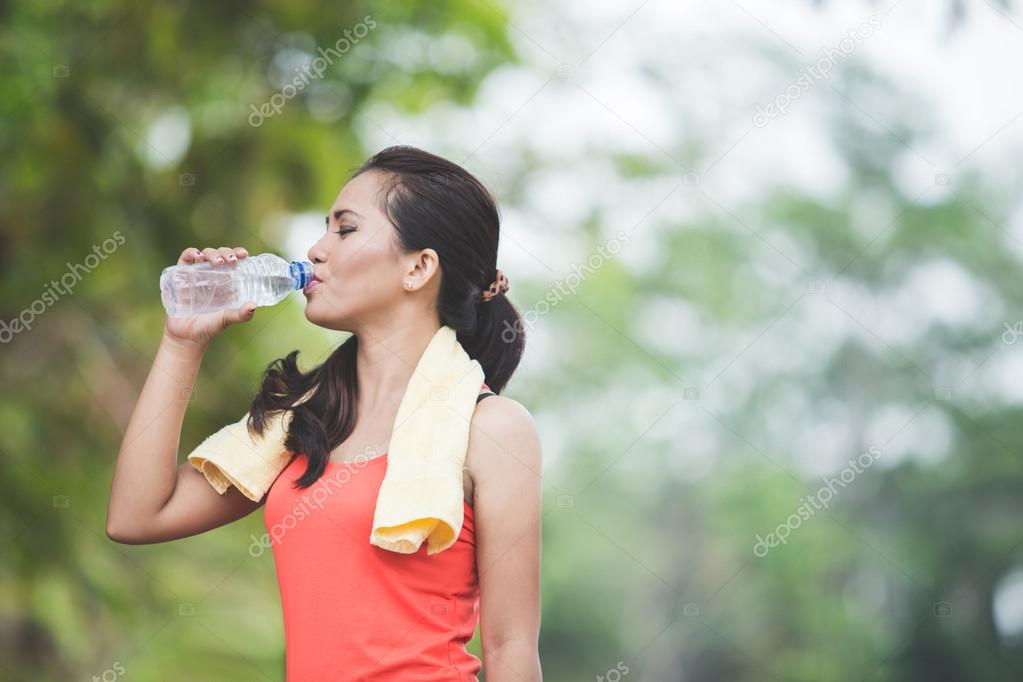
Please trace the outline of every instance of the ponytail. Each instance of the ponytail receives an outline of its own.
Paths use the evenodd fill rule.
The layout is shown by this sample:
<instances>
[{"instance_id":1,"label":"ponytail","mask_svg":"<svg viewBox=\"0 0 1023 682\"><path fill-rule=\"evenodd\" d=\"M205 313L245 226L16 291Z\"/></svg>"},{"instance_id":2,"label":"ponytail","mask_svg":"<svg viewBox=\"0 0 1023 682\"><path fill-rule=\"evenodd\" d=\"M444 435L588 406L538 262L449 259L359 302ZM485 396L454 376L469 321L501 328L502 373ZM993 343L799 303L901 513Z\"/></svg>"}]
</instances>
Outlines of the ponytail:
<instances>
[{"instance_id":1,"label":"ponytail","mask_svg":"<svg viewBox=\"0 0 1023 682\"><path fill-rule=\"evenodd\" d=\"M476 316L475 330L471 332L459 332L457 338L470 357L479 361L484 371L487 385L496 393L500 393L517 367L523 354L525 346L525 332L519 312L504 293L499 293L489 301L475 302Z\"/></svg>"}]
</instances>

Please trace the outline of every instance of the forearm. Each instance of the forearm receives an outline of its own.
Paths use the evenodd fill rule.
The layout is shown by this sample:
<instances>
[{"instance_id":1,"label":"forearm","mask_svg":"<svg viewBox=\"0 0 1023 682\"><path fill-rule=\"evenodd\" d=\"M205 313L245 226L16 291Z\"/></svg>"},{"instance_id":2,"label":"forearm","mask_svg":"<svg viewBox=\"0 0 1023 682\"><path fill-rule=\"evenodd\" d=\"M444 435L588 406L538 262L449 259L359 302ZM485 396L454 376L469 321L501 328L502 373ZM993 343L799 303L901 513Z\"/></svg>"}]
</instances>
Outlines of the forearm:
<instances>
[{"instance_id":1,"label":"forearm","mask_svg":"<svg viewBox=\"0 0 1023 682\"><path fill-rule=\"evenodd\" d=\"M536 643L524 640L512 640L499 646L483 647L483 661L487 682L542 682L542 672Z\"/></svg>"},{"instance_id":2,"label":"forearm","mask_svg":"<svg viewBox=\"0 0 1023 682\"><path fill-rule=\"evenodd\" d=\"M117 459L108 508L108 528L145 520L156 514L173 493L177 480L177 458L181 429L190 395L204 353L201 347L178 343L163 337L149 373L125 432Z\"/></svg>"}]
</instances>

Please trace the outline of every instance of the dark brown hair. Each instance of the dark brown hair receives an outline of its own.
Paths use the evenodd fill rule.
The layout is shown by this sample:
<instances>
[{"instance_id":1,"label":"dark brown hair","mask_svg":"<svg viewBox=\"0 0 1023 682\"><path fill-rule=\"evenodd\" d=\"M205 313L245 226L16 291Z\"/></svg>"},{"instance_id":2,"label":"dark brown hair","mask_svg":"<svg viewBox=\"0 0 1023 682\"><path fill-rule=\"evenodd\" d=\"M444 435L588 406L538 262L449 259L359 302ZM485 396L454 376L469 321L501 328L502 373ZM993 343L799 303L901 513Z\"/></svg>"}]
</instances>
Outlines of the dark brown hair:
<instances>
[{"instance_id":1,"label":"dark brown hair","mask_svg":"<svg viewBox=\"0 0 1023 682\"><path fill-rule=\"evenodd\" d=\"M414 147L396 146L384 149L366 161L352 177L370 171L380 172L385 181L380 206L396 228L400 248L409 252L431 247L438 253L441 275L437 306L441 323L452 327L469 357L480 361L489 388L499 394L515 371L524 350L525 337L519 312L502 292L485 303L479 295L495 280L500 218L496 203L482 183L459 165ZM268 364L259 391L251 403L248 429L255 435L261 435L271 414L291 410L292 417L284 447L295 453L305 453L309 462L306 472L296 481L296 487L307 488L322 476L331 451L351 434L356 421L356 399L360 391L356 369L357 336L352 335L320 365L304 373L297 366L297 350ZM310 398L298 401L312 390Z\"/></svg>"}]
</instances>

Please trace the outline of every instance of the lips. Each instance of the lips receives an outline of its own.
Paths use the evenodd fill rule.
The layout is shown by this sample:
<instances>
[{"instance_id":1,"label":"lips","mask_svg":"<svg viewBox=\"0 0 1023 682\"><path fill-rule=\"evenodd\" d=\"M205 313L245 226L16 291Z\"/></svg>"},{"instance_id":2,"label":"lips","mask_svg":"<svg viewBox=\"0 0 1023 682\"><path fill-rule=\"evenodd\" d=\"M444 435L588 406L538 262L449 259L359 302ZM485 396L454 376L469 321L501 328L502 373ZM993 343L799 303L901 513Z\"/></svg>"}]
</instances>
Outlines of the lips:
<instances>
[{"instance_id":1,"label":"lips","mask_svg":"<svg viewBox=\"0 0 1023 682\"><path fill-rule=\"evenodd\" d=\"M320 280L314 276L310 281L304 288L303 290L306 294L314 289L320 284Z\"/></svg>"}]
</instances>

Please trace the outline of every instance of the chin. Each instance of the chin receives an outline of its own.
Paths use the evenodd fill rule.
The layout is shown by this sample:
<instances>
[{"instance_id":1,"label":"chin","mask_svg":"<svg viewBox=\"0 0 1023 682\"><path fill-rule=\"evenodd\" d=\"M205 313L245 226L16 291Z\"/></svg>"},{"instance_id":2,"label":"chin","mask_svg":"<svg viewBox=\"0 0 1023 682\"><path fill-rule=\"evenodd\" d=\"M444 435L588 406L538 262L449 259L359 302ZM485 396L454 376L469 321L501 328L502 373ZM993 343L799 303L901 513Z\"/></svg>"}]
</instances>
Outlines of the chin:
<instances>
[{"instance_id":1,"label":"chin","mask_svg":"<svg viewBox=\"0 0 1023 682\"><path fill-rule=\"evenodd\" d=\"M343 331L346 329L346 321L344 316L338 314L337 310L329 310L325 311L314 301L309 301L306 306L304 312L307 320L316 325L330 330Z\"/></svg>"}]
</instances>

